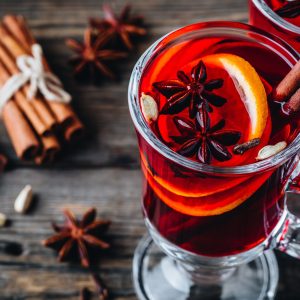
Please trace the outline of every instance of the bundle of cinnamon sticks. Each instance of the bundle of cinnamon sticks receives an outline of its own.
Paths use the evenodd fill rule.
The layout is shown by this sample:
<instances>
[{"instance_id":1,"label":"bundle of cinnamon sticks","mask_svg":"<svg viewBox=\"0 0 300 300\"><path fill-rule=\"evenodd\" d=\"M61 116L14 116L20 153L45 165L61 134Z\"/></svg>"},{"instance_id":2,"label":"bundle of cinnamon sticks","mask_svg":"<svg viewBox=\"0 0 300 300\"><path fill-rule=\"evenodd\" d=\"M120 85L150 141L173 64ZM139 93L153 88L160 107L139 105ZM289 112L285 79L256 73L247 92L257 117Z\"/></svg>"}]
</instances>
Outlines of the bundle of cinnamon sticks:
<instances>
[{"instance_id":1,"label":"bundle of cinnamon sticks","mask_svg":"<svg viewBox=\"0 0 300 300\"><path fill-rule=\"evenodd\" d=\"M30 83L28 82L18 90L2 109L2 119L15 150L18 157L25 160L33 160L35 163L40 164L53 161L61 149L62 145L75 141L83 134L83 126L70 105L57 101L49 101L39 92L32 98L28 100L28 92ZM3 19L0 25L0 90L12 76L20 73L17 63L17 58L23 55L32 55L32 47L36 42L29 29L24 18L21 16L6 15ZM44 56L42 63L45 71L51 72L50 68Z\"/></svg>"}]
</instances>

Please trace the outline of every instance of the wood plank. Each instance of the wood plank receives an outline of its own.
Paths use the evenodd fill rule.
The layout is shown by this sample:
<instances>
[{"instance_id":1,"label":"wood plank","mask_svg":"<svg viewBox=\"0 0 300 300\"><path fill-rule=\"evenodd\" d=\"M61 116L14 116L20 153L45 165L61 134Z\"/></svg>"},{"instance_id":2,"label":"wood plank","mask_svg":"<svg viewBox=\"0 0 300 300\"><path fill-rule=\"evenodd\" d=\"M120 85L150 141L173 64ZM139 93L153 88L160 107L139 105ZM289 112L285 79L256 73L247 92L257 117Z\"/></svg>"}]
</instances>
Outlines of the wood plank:
<instances>
[{"instance_id":1,"label":"wood plank","mask_svg":"<svg viewBox=\"0 0 300 300\"><path fill-rule=\"evenodd\" d=\"M61 264L57 262L55 254L51 249L45 248L41 245L41 241L53 233L49 223L54 220L58 222L63 221L61 212L62 208L68 208L79 214L92 205L97 208L99 217L111 219L113 223L106 237L112 244L112 248L94 267L99 271L110 287L116 299L135 299L130 276L131 271L132 255L138 241L145 231L144 225L141 217L140 200L140 172L133 170L123 170L117 169L89 170L39 170L21 169L8 172L2 176L0 189L1 211L8 215L11 221L11 226L0 230L0 242L7 241L19 242L23 248L23 254L15 257L0 252L0 287L1 291L0 299L19 299L23 297L35 299L78 299L78 292L82 286L92 287L93 284L86 271L75 265ZM32 183L36 196L36 204L30 214L25 216L16 214L13 209L13 201L21 188L28 183Z\"/></svg>"}]
</instances>

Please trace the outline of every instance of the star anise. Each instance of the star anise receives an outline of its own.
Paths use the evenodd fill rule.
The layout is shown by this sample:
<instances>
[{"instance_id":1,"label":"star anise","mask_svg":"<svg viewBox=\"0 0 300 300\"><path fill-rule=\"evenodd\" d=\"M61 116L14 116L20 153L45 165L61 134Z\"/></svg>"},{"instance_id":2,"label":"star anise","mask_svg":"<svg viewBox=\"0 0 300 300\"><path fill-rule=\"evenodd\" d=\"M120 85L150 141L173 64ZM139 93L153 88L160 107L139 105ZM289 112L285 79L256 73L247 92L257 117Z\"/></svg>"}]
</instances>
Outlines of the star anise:
<instances>
[{"instance_id":1,"label":"star anise","mask_svg":"<svg viewBox=\"0 0 300 300\"><path fill-rule=\"evenodd\" d=\"M43 245L58 250L58 255L59 261L65 261L71 258L71 254L75 254L77 258L79 255L82 266L86 267L90 267L90 261L89 250L92 248L106 249L110 247L108 243L99 238L108 228L110 224L110 221L96 220L96 209L91 207L84 215L81 221L77 220L71 211L67 210L64 211L65 221L63 227L53 223L53 228L57 233L51 237L43 241Z\"/></svg>"},{"instance_id":2,"label":"star anise","mask_svg":"<svg viewBox=\"0 0 300 300\"><path fill-rule=\"evenodd\" d=\"M298 0L293 0L295 1L290 1L280 8L274 11L278 14L278 15L284 18L295 18L299 16L300 14L300 1Z\"/></svg>"},{"instance_id":3,"label":"star anise","mask_svg":"<svg viewBox=\"0 0 300 300\"><path fill-rule=\"evenodd\" d=\"M153 83L153 86L163 95L167 98L167 102L163 107L160 113L163 114L174 114L178 113L189 106L189 113L191 118L195 117L199 104L204 103L207 110L212 110L211 105L219 107L226 103L226 99L211 92L223 86L223 79L214 79L207 82L207 72L205 64L201 60L197 65L192 68L190 78L184 71L177 71L177 79L158 82Z\"/></svg>"},{"instance_id":4,"label":"star anise","mask_svg":"<svg viewBox=\"0 0 300 300\"><path fill-rule=\"evenodd\" d=\"M222 130L225 125L225 120L223 119L213 126L211 126L209 116L207 111L202 104L201 104L196 115L195 123L185 118L179 117L174 117L174 123L181 135L182 136L172 136L171 138L177 143L181 145L177 152L184 156L191 157L195 155L200 162L208 164L210 163L213 157L220 161L224 161L229 160L232 156L231 154L225 146L230 146L236 144L240 138L240 133L236 131Z\"/></svg>"},{"instance_id":5,"label":"star anise","mask_svg":"<svg viewBox=\"0 0 300 300\"><path fill-rule=\"evenodd\" d=\"M103 4L104 19L94 18L90 18L90 23L91 27L99 30L100 32L103 31L111 35L117 36L125 47L128 49L133 49L133 44L131 38L134 36L143 36L147 33L145 29L142 25L143 23L143 18L140 16L132 17L130 16L131 6L127 5L123 8L119 16L116 15L109 4Z\"/></svg>"},{"instance_id":6,"label":"star anise","mask_svg":"<svg viewBox=\"0 0 300 300\"><path fill-rule=\"evenodd\" d=\"M76 40L72 39L67 39L66 43L77 55L73 57L69 61L75 65L75 74L79 74L86 70L90 71L90 75L94 75L95 71L96 70L104 75L109 78L114 79L115 77L114 73L108 68L105 62L120 59L126 57L126 53L105 48L110 38L107 33L100 33L97 35L93 34L92 29L89 28L85 30L83 42L82 43Z\"/></svg>"}]
</instances>

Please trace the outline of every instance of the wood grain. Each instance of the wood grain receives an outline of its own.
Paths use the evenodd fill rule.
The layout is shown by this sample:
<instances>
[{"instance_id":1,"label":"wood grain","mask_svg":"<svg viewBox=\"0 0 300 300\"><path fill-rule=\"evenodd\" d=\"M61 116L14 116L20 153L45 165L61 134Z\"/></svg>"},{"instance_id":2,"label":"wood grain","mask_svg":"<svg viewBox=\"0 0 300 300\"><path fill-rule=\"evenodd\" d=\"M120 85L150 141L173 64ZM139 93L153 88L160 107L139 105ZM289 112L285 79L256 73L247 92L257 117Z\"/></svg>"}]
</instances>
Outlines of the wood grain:
<instances>
[{"instance_id":1,"label":"wood grain","mask_svg":"<svg viewBox=\"0 0 300 300\"><path fill-rule=\"evenodd\" d=\"M101 15L100 8L103 1L95 0L0 0L0 15L13 12L22 14L27 17L35 35L42 45L52 67L74 97L74 107L87 126L89 134L86 139L75 151L66 151L54 166L41 168L17 160L3 127L0 125L0 149L7 153L11 161L9 170L2 175L0 181L0 191L1 211L8 215L12 222L11 226L0 230L0 241L18 241L24 250L21 256L10 256L0 252L0 300L47 299L78 299L80 287L93 285L91 279L83 269L75 265L59 264L56 260L54 252L41 246L40 242L51 234L50 220L62 221L60 210L67 207L78 213L91 206L96 206L99 216L112 219L113 223L107 236L113 245L113 250L105 255L95 268L107 282L112 294L112 299L123 300L136 300L131 280L131 267L133 252L139 239L145 232L140 209L140 175L135 135L127 107L127 85L133 65L143 51L156 39L169 31L193 22L222 19L240 21L247 21L247 0L222 0L207 0L203 1L187 0L174 1L168 0L131 1L136 12L144 15L150 27L149 36L119 69L122 75L120 82L105 82L100 86L78 84L74 79L67 61L70 53L63 43L66 37L80 38L90 16ZM280 269L280 282L277 299L288 300L299 299L300 262L282 254L278 254ZM22 187L28 183L32 184L36 195L36 202L30 214L25 216L15 214L13 210L13 201ZM113 5L119 10L122 6L124 1L114 1ZM294 208L300 208L296 202Z\"/></svg>"}]
</instances>

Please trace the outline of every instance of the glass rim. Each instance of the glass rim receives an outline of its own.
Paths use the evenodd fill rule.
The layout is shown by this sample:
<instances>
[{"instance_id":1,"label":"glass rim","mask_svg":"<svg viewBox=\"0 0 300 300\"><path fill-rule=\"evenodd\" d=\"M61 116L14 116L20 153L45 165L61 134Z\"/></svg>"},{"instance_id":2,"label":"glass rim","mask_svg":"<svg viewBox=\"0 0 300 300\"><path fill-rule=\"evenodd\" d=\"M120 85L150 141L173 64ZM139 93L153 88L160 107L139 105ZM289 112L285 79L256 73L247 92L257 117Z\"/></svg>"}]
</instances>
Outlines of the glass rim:
<instances>
[{"instance_id":1,"label":"glass rim","mask_svg":"<svg viewBox=\"0 0 300 300\"><path fill-rule=\"evenodd\" d=\"M139 80L138 76L147 64L158 44L168 36L177 31L190 26L199 25L205 26L199 30L212 29L226 29L226 31L235 30L239 32L248 32L255 33L282 47L291 57L295 58L295 63L300 58L300 54L284 41L281 39L253 26L239 22L225 21L210 21L208 22L202 22L182 27L171 32L163 36L152 44L141 56L134 67L130 78L128 90L128 102L130 114L136 129L142 136L148 144L165 157L173 162L191 170L201 172L219 174L233 174L238 175L255 173L261 171L265 171L280 165L296 154L300 149L300 134L281 152L271 157L264 160L245 165L229 167L214 166L194 161L179 154L172 150L161 141L157 137L149 127L142 114L139 103Z\"/></svg>"},{"instance_id":2,"label":"glass rim","mask_svg":"<svg viewBox=\"0 0 300 300\"><path fill-rule=\"evenodd\" d=\"M276 25L281 27L296 34L300 34L300 27L293 24L287 21L283 18L281 17L277 14L269 7L265 1L266 0L251 0L256 7L260 10L260 12L264 14L267 18L276 23Z\"/></svg>"}]
</instances>

